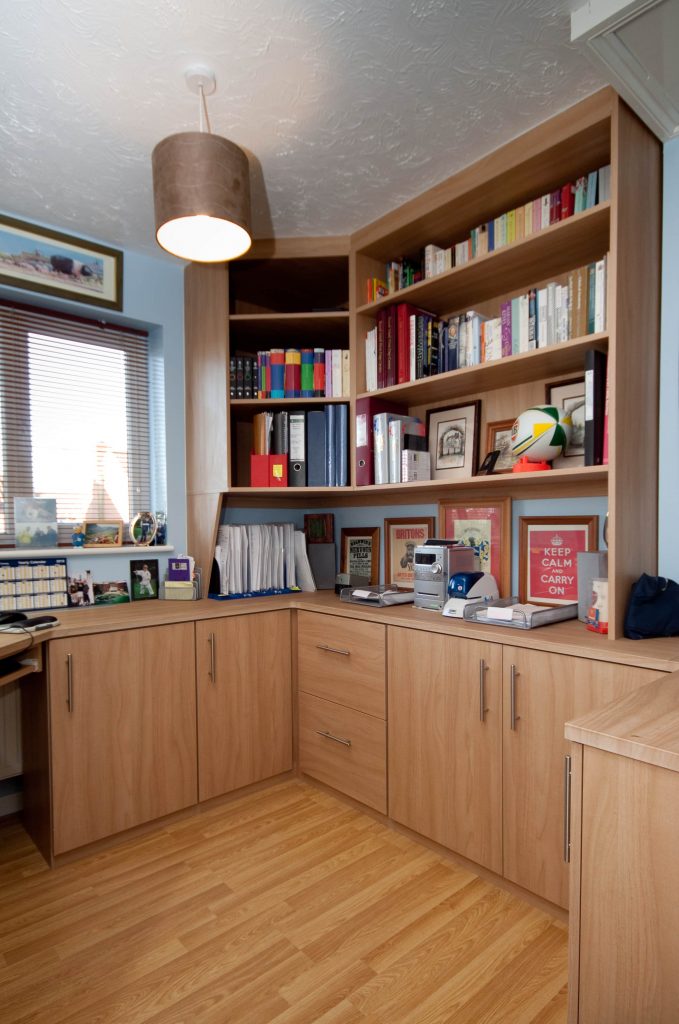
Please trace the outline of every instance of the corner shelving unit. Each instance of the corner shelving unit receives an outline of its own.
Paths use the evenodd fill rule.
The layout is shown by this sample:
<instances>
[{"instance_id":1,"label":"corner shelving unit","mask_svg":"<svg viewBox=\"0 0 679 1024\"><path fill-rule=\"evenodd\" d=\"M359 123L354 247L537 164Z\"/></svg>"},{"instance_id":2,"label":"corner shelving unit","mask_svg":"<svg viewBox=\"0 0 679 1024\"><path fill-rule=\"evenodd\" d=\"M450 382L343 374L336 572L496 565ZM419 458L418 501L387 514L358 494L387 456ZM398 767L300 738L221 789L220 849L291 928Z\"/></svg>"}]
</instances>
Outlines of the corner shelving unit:
<instances>
[{"instance_id":1,"label":"corner shelving unit","mask_svg":"<svg viewBox=\"0 0 679 1024\"><path fill-rule=\"evenodd\" d=\"M441 497L511 495L524 498L604 495L609 506L610 637L620 637L629 584L643 571L655 572L657 553L657 455L661 146L612 89L604 89L345 239L294 239L257 242L248 257L226 268L188 267L186 274L187 397L187 452L189 491L189 544L199 561L211 558L222 503L260 505L325 505L431 502ZM507 298L555 280L565 283L569 272L603 257L608 253L607 330L545 348L372 392L423 418L429 409L480 398L482 405L481 438L488 422L509 419L530 405L545 403L545 385L584 372L585 353L593 347L607 352L609 383L609 464L531 474L474 477L450 484L441 481L356 487L354 466L348 488L251 489L238 476L239 455L231 448L240 423L265 404L252 399L228 402L228 354L236 345L255 352L260 347L312 346L314 340L327 347L351 347L351 435L357 397L366 396L364 339L380 309L406 300L443 317L473 309L493 317ZM418 254L427 243L446 247L467 237L471 229L610 162L611 199L509 245L366 305L365 284L368 277L383 277L387 261ZM348 311L337 308L343 300L328 282L348 281ZM272 407L314 404L314 400L277 400Z\"/></svg>"}]
</instances>

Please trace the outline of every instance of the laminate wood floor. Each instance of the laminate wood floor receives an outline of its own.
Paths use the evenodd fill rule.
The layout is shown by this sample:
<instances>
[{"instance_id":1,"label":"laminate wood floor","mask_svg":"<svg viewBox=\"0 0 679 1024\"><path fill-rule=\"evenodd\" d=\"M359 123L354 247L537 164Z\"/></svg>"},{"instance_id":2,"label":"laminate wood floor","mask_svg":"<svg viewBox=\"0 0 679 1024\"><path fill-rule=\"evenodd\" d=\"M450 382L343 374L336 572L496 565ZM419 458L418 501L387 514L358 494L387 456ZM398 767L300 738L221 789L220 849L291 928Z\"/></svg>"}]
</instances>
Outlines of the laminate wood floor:
<instances>
[{"instance_id":1,"label":"laminate wood floor","mask_svg":"<svg viewBox=\"0 0 679 1024\"><path fill-rule=\"evenodd\" d=\"M566 1018L567 934L564 925L359 811L301 782L292 781L264 790L49 872L18 823L0 825L0 1021L4 1024L340 1024L563 1024Z\"/></svg>"}]
</instances>

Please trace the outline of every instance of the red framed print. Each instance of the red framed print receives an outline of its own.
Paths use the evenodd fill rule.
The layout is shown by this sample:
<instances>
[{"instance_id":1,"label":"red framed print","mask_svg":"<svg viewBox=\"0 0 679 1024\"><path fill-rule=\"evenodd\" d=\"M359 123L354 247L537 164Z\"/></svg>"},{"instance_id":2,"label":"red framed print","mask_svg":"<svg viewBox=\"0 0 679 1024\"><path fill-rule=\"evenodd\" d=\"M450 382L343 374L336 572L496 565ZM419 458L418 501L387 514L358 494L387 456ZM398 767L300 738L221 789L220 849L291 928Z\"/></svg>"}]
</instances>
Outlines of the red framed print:
<instances>
[{"instance_id":1,"label":"red framed print","mask_svg":"<svg viewBox=\"0 0 679 1024\"><path fill-rule=\"evenodd\" d=\"M511 498L503 498L488 502L455 502L443 501L439 503L439 532L442 537L457 540L475 547L479 560L479 569L495 577L501 597L511 596Z\"/></svg>"},{"instance_id":2,"label":"red framed print","mask_svg":"<svg viewBox=\"0 0 679 1024\"><path fill-rule=\"evenodd\" d=\"M596 550L598 542L598 515L582 516L521 517L519 523L519 596L521 601L553 606L568 604L578 601L577 553Z\"/></svg>"}]
</instances>

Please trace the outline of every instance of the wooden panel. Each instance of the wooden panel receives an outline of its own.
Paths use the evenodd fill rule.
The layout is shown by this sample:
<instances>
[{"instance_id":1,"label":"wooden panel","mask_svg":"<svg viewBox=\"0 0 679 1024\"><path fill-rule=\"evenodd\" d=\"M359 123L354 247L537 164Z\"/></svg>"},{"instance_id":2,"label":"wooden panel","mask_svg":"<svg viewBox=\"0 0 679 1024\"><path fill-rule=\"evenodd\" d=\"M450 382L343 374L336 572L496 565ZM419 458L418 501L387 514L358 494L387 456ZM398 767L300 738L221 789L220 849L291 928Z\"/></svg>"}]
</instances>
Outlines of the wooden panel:
<instances>
[{"instance_id":1,"label":"wooden panel","mask_svg":"<svg viewBox=\"0 0 679 1024\"><path fill-rule=\"evenodd\" d=\"M679 901L675 898L679 888L679 780L676 773L586 747L584 751L579 984L579 1024L599 1024L610 1021L616 1024L675 1024L679 1017Z\"/></svg>"},{"instance_id":2,"label":"wooden panel","mask_svg":"<svg viewBox=\"0 0 679 1024\"><path fill-rule=\"evenodd\" d=\"M658 406L662 148L660 142L620 100L613 121L611 248L609 269L608 320L615 342L610 354L609 457L611 468L609 491L609 576L616 581L612 601L609 605L609 635L622 637L625 610L631 584L642 572L655 573L657 568ZM639 443L630 445L629 434L632 421Z\"/></svg>"},{"instance_id":3,"label":"wooden panel","mask_svg":"<svg viewBox=\"0 0 679 1024\"><path fill-rule=\"evenodd\" d=\"M579 963L580 959L580 912L581 868L582 818L583 748L580 743L572 743L570 752L571 762L570 862L569 871L569 940L569 969L567 1019L567 1024L578 1024Z\"/></svg>"},{"instance_id":4,"label":"wooden panel","mask_svg":"<svg viewBox=\"0 0 679 1024\"><path fill-rule=\"evenodd\" d=\"M187 494L187 532L188 550L194 558L196 565L202 568L203 596L207 598L222 504L222 494L214 492L210 494Z\"/></svg>"},{"instance_id":5,"label":"wooden panel","mask_svg":"<svg viewBox=\"0 0 679 1024\"><path fill-rule=\"evenodd\" d=\"M189 494L225 491L227 486L227 461L225 454L227 431L226 399L228 390L227 325L227 275L224 265L191 264L186 268L184 277L185 299L185 353L187 490Z\"/></svg>"},{"instance_id":6,"label":"wooden panel","mask_svg":"<svg viewBox=\"0 0 679 1024\"><path fill-rule=\"evenodd\" d=\"M196 624L196 658L198 714L199 799L203 801L289 770L292 766L292 721L290 611L278 611Z\"/></svg>"},{"instance_id":7,"label":"wooden panel","mask_svg":"<svg viewBox=\"0 0 679 1024\"><path fill-rule=\"evenodd\" d=\"M501 648L497 645L411 632L391 627L388 631L389 687L389 815L397 821L500 874L502 868L501 780L502 746ZM483 722L480 717L480 661L487 667L484 673L485 711Z\"/></svg>"},{"instance_id":8,"label":"wooden panel","mask_svg":"<svg viewBox=\"0 0 679 1024\"><path fill-rule=\"evenodd\" d=\"M44 858L50 864L52 855L52 819L50 765L50 748L47 675L45 670L26 678L22 681L21 694L23 764L23 799L22 822Z\"/></svg>"},{"instance_id":9,"label":"wooden panel","mask_svg":"<svg viewBox=\"0 0 679 1024\"><path fill-rule=\"evenodd\" d=\"M301 690L383 719L385 715L385 627L374 623L347 621L340 618L301 612L298 615L298 685Z\"/></svg>"},{"instance_id":10,"label":"wooden panel","mask_svg":"<svg viewBox=\"0 0 679 1024\"><path fill-rule=\"evenodd\" d=\"M563 858L563 759L570 749L564 735L566 721L589 711L650 682L658 674L649 671L535 651L507 649L504 654L504 711L503 780L504 820L504 876L521 886L564 908L568 905L568 870ZM510 674L512 663L516 669L516 729L510 729Z\"/></svg>"},{"instance_id":11,"label":"wooden panel","mask_svg":"<svg viewBox=\"0 0 679 1024\"><path fill-rule=\"evenodd\" d=\"M382 720L302 692L299 696L299 770L386 814L386 723Z\"/></svg>"},{"instance_id":12,"label":"wooden panel","mask_svg":"<svg viewBox=\"0 0 679 1024\"><path fill-rule=\"evenodd\" d=\"M187 623L142 630L128 630L106 635L50 641L49 671L54 829L54 853L61 853L188 806L197 800L196 767L194 643L192 626ZM72 706L68 706L67 654L72 656Z\"/></svg>"}]
</instances>

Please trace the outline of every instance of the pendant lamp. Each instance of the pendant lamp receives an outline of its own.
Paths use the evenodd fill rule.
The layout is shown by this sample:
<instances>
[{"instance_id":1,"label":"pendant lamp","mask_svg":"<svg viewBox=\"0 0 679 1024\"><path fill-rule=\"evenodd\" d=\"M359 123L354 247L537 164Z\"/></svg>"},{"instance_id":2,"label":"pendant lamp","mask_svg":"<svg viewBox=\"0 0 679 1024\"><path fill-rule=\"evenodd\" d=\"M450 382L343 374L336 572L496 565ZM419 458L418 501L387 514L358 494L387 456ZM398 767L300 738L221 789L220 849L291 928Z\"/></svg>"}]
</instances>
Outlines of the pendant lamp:
<instances>
[{"instance_id":1,"label":"pendant lamp","mask_svg":"<svg viewBox=\"0 0 679 1024\"><path fill-rule=\"evenodd\" d=\"M152 161L156 235L159 245L171 254L186 260L198 262L219 262L235 259L251 247L249 166L246 154L233 142L211 133L205 98L215 90L215 75L207 68L193 68L186 72L187 85L200 97L200 131L174 134L162 140L153 150Z\"/></svg>"}]
</instances>

